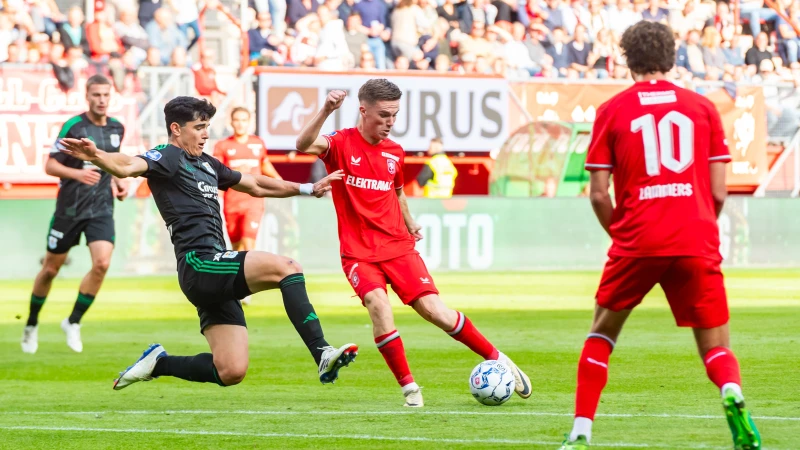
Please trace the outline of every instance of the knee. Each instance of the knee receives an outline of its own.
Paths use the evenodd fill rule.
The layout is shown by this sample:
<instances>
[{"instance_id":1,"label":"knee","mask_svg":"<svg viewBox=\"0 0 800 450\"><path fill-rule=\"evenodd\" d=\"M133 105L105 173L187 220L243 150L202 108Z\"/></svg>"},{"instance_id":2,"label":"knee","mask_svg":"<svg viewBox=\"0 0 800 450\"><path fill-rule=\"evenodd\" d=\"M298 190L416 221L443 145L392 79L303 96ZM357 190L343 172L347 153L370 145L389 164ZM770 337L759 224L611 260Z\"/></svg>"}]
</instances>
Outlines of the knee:
<instances>
[{"instance_id":1,"label":"knee","mask_svg":"<svg viewBox=\"0 0 800 450\"><path fill-rule=\"evenodd\" d=\"M108 270L110 263L110 259L106 258L95 258L92 263L92 270L96 275L104 276Z\"/></svg>"},{"instance_id":2,"label":"knee","mask_svg":"<svg viewBox=\"0 0 800 450\"><path fill-rule=\"evenodd\" d=\"M428 299L420 299L415 303L414 308L421 317L427 321L436 325L445 330L452 328L457 316L455 311L447 307L441 302Z\"/></svg>"},{"instance_id":3,"label":"knee","mask_svg":"<svg viewBox=\"0 0 800 450\"><path fill-rule=\"evenodd\" d=\"M42 269L42 273L43 277L47 280L52 280L59 274L60 266L53 264L45 264Z\"/></svg>"},{"instance_id":4,"label":"knee","mask_svg":"<svg viewBox=\"0 0 800 450\"><path fill-rule=\"evenodd\" d=\"M247 361L241 362L232 362L230 361L219 363L215 360L215 365L220 381L226 386L232 386L241 383L245 377L248 367Z\"/></svg>"},{"instance_id":5,"label":"knee","mask_svg":"<svg viewBox=\"0 0 800 450\"><path fill-rule=\"evenodd\" d=\"M280 273L280 278L282 279L288 276L293 274L302 273L303 269L299 262L293 259L287 258L282 258L279 269Z\"/></svg>"}]
</instances>

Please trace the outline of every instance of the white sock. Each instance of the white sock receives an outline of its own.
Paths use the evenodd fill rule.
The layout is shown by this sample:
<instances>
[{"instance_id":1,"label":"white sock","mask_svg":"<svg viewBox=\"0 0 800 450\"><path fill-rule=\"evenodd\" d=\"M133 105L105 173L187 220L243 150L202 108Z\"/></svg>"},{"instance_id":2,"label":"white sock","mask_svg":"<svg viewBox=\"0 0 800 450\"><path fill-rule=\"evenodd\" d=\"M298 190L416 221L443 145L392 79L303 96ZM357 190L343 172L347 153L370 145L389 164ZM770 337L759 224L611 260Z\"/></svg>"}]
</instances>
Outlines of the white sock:
<instances>
[{"instance_id":1,"label":"white sock","mask_svg":"<svg viewBox=\"0 0 800 450\"><path fill-rule=\"evenodd\" d=\"M411 392L417 390L419 390L419 386L414 382L413 382L401 387L401 388L403 395L406 395Z\"/></svg>"},{"instance_id":2,"label":"white sock","mask_svg":"<svg viewBox=\"0 0 800 450\"><path fill-rule=\"evenodd\" d=\"M582 417L576 417L574 420L574 424L573 429L570 435L570 440L573 441L579 437L577 436L584 436L588 442L591 440L592 426L593 421L590 419Z\"/></svg>"},{"instance_id":3,"label":"white sock","mask_svg":"<svg viewBox=\"0 0 800 450\"><path fill-rule=\"evenodd\" d=\"M734 383L727 383L722 386L721 390L721 394L724 395L725 391L729 389L733 390L741 399L745 399L744 398L741 387L738 384Z\"/></svg>"}]
</instances>

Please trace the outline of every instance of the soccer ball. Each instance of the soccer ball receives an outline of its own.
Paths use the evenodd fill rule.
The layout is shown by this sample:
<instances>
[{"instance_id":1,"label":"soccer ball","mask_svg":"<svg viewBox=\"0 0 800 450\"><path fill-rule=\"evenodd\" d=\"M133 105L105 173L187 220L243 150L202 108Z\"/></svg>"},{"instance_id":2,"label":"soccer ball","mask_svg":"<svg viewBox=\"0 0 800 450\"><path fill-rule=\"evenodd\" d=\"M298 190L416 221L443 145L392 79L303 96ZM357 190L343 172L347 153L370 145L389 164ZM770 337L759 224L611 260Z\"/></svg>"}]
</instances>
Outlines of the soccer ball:
<instances>
[{"instance_id":1,"label":"soccer ball","mask_svg":"<svg viewBox=\"0 0 800 450\"><path fill-rule=\"evenodd\" d=\"M495 360L487 360L482 362L474 368L470 377L470 390L473 396L479 403L490 406L495 406L500 405L509 400L515 390L515 379L510 369L504 364Z\"/></svg>"}]
</instances>

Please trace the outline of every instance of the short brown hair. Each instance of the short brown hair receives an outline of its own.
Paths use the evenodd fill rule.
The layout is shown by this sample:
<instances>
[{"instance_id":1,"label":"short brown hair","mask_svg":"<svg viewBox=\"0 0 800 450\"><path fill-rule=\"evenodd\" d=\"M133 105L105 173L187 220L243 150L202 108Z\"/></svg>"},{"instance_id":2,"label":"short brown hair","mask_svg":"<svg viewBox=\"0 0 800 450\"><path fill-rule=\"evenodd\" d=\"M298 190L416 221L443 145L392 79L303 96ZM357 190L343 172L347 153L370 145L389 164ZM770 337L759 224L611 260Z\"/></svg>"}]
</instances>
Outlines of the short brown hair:
<instances>
[{"instance_id":1,"label":"short brown hair","mask_svg":"<svg viewBox=\"0 0 800 450\"><path fill-rule=\"evenodd\" d=\"M248 108L241 106L232 109L230 118L233 119L234 115L239 112L243 112L247 113L250 118L251 114Z\"/></svg>"},{"instance_id":2,"label":"short brown hair","mask_svg":"<svg viewBox=\"0 0 800 450\"><path fill-rule=\"evenodd\" d=\"M676 58L675 39L671 30L668 26L660 23L641 21L627 29L623 34L620 45L627 60L627 65L631 72L640 75L659 72L666 73L670 71L675 64Z\"/></svg>"},{"instance_id":3,"label":"short brown hair","mask_svg":"<svg viewBox=\"0 0 800 450\"><path fill-rule=\"evenodd\" d=\"M86 84L86 90L88 91L91 86L98 85L111 85L111 81L105 76L101 74L95 74L87 79Z\"/></svg>"},{"instance_id":4,"label":"short brown hair","mask_svg":"<svg viewBox=\"0 0 800 450\"><path fill-rule=\"evenodd\" d=\"M359 101L368 104L373 104L379 101L398 101L402 96L402 92L397 85L386 79L370 79L359 89L358 96Z\"/></svg>"}]
</instances>

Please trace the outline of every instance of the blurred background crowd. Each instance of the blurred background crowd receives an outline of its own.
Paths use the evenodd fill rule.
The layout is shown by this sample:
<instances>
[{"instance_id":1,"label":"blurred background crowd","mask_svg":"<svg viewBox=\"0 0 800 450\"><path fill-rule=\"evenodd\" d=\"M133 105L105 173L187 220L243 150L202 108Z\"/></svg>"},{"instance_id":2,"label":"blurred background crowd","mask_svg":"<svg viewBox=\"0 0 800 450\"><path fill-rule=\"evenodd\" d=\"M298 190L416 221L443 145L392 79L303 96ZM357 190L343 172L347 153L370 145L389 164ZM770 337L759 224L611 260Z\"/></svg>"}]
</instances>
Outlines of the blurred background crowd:
<instances>
[{"instance_id":1,"label":"blurred background crowd","mask_svg":"<svg viewBox=\"0 0 800 450\"><path fill-rule=\"evenodd\" d=\"M140 66L213 67L216 56L211 50L191 51L203 33L199 18L203 7L229 10L233 17L242 17L247 31L250 65L315 67L326 71L395 69L400 70L498 74L511 78L622 79L630 77L617 44L626 28L640 20L665 22L674 29L677 58L674 78L735 81L800 80L798 49L800 45L800 0L736 0L732 3L688 0L348 0L251 0L244 12L238 2L183 0L110 0L87 21L85 4L76 0L3 0L0 12L0 62L53 64L55 70L96 68L110 72L119 88L127 82L135 83L135 73ZM213 72L205 80L214 91ZM68 72L59 78L68 84Z\"/></svg>"}]
</instances>

